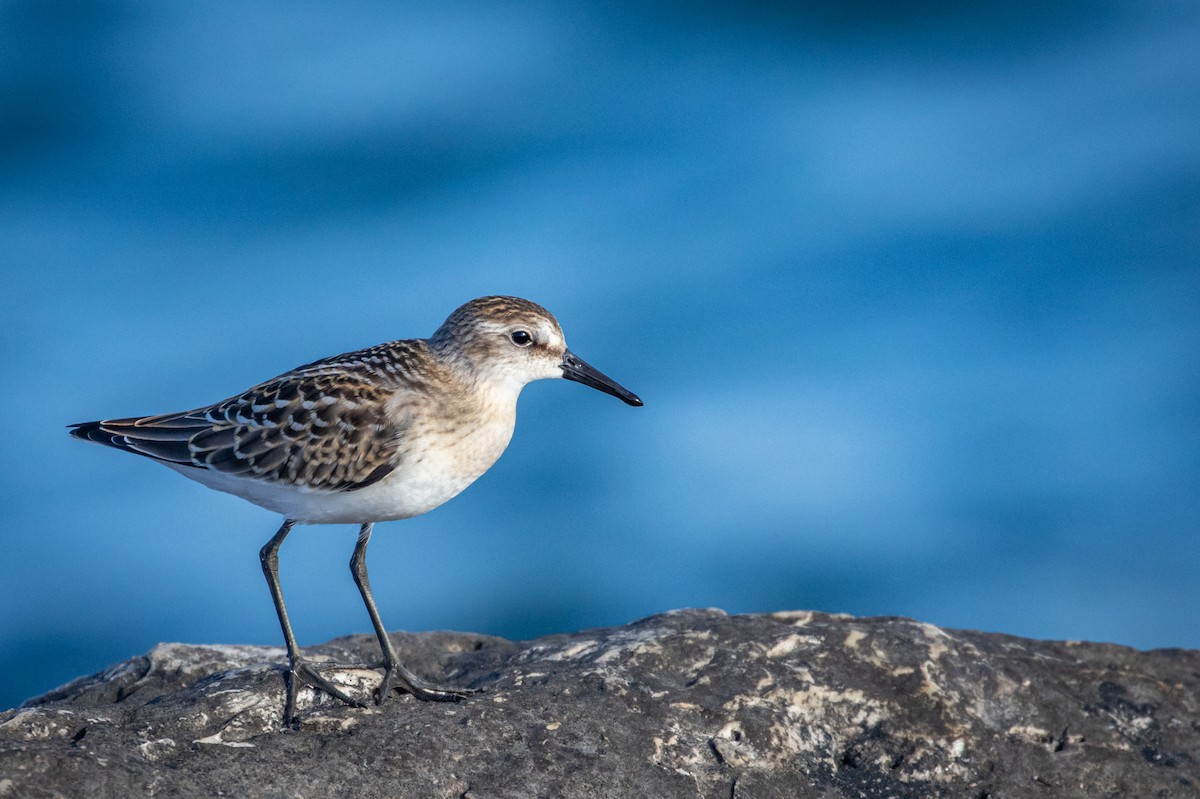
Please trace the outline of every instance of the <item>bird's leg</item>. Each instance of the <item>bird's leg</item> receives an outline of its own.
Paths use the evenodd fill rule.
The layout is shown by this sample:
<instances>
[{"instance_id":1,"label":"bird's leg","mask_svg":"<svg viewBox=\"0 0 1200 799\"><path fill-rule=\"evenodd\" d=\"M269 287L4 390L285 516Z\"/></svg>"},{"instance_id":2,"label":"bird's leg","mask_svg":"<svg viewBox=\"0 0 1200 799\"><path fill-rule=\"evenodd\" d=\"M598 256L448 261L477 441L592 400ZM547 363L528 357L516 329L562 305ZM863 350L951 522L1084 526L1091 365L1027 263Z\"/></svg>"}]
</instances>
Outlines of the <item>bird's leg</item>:
<instances>
[{"instance_id":1,"label":"bird's leg","mask_svg":"<svg viewBox=\"0 0 1200 799\"><path fill-rule=\"evenodd\" d=\"M454 701L478 692L478 689L457 688L433 684L415 675L401 664L381 619L371 592L365 560L366 550L372 533L373 523L362 524L350 564L351 570L369 614L382 650L384 674L376 695L376 701L379 705L387 698L393 685L421 700L432 701Z\"/></svg>"},{"instance_id":2,"label":"bird's leg","mask_svg":"<svg viewBox=\"0 0 1200 799\"><path fill-rule=\"evenodd\" d=\"M365 707L363 703L347 695L342 690L319 674L315 667L301 657L284 604L278 573L278 549L296 523L288 518L276 533L260 551L260 559L263 571L268 583L285 640L289 661L289 667L286 678L287 691L283 723L285 727L291 726L294 720L298 680L303 680L314 688L323 691L352 706Z\"/></svg>"}]
</instances>

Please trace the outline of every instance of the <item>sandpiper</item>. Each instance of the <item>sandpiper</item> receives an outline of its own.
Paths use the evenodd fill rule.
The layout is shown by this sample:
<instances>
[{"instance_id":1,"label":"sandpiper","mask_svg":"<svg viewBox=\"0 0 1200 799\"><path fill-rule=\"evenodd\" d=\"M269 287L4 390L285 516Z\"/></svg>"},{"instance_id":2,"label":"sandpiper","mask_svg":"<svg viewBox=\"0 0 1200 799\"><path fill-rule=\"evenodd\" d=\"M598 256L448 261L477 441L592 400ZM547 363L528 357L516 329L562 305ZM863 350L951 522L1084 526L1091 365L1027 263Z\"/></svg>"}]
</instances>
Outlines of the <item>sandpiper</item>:
<instances>
[{"instance_id":1,"label":"sandpiper","mask_svg":"<svg viewBox=\"0 0 1200 799\"><path fill-rule=\"evenodd\" d=\"M381 645L383 676L374 700L382 704L394 686L422 700L454 701L477 690L432 684L402 666L381 620L368 583L365 555L375 522L413 517L433 509L458 494L494 464L512 438L518 394L527 383L544 378L568 378L610 394L633 406L643 405L639 398L568 351L561 327L553 315L535 303L515 297L489 296L459 306L430 338L395 341L309 363L212 405L176 413L72 424L71 435L147 457L209 487L228 492L283 515L284 523L259 552L287 648L285 727L294 724L298 680L354 706L364 706L321 675L315 665L301 656L288 618L278 576L278 548L296 524L356 523L361 527L349 565Z\"/></svg>"}]
</instances>

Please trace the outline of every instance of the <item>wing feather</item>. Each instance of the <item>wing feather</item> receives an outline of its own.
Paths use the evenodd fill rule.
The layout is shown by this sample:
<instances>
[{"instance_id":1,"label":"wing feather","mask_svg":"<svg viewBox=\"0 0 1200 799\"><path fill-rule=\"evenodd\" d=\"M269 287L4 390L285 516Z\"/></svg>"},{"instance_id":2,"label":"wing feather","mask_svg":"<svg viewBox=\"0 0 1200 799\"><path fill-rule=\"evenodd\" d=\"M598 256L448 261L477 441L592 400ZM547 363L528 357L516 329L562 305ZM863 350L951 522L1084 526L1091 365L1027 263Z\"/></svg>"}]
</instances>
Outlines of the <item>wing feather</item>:
<instances>
[{"instance_id":1,"label":"wing feather","mask_svg":"<svg viewBox=\"0 0 1200 799\"><path fill-rule=\"evenodd\" d=\"M371 376L344 367L288 373L209 407L180 413L73 424L72 435L173 464L215 470L270 482L297 484L317 489L352 491L377 482L393 470L405 426L389 419L385 409L393 390L374 381Z\"/></svg>"}]
</instances>

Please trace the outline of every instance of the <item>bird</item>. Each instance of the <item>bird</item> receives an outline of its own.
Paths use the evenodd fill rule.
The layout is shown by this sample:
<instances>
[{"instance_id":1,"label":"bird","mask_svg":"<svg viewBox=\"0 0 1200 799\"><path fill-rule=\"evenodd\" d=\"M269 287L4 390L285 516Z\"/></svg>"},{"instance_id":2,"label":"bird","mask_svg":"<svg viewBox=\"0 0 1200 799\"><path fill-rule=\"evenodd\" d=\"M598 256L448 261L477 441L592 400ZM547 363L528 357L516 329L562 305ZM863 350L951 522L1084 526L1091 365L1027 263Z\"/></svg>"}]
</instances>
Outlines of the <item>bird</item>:
<instances>
[{"instance_id":1,"label":"bird","mask_svg":"<svg viewBox=\"0 0 1200 799\"><path fill-rule=\"evenodd\" d=\"M643 400L569 351L560 324L548 310L530 300L509 296L485 296L460 305L429 338L397 340L307 363L214 404L182 412L69 424L71 436L149 458L205 486L234 495L284 516L281 526L260 550L260 563L271 594L287 650L283 727L297 724L296 699L299 682L354 707L367 706L327 680L298 647L286 609L278 573L278 550L295 525L355 524L360 527L349 565L381 648L383 677L373 697L381 705L395 688L427 701L458 701L480 689L433 684L404 667L380 617L369 582L365 555L375 523L420 516L456 496L495 464L513 436L517 399L524 386L539 379L564 378L597 389L636 407Z\"/></svg>"}]
</instances>

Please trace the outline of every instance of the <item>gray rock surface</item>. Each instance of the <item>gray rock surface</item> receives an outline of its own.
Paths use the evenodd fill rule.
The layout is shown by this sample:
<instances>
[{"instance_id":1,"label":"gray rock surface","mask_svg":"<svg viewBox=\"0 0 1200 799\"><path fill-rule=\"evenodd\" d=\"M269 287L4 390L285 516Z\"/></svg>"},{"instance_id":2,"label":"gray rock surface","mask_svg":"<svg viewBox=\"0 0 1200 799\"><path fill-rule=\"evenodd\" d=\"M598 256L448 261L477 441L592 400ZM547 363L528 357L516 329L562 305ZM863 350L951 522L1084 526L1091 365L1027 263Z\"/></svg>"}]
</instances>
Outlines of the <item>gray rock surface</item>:
<instances>
[{"instance_id":1,"label":"gray rock surface","mask_svg":"<svg viewBox=\"0 0 1200 799\"><path fill-rule=\"evenodd\" d=\"M1142 652L1114 645L1034 641L993 634L948 630L899 618L854 618L805 612L736 616L710 610L667 613L627 625L521 642L458 633L394 634L407 666L436 679L487 689L457 704L420 703L405 695L362 711L302 689L300 729L280 730L283 688L281 648L166 645L0 714L0 797L475 797L661 797L742 799L748 797L1194 797L1200 795L1200 652L1172 650ZM372 636L352 636L306 650L342 662L372 661L377 655ZM349 690L365 697L380 677L366 668L331 672Z\"/></svg>"}]
</instances>

